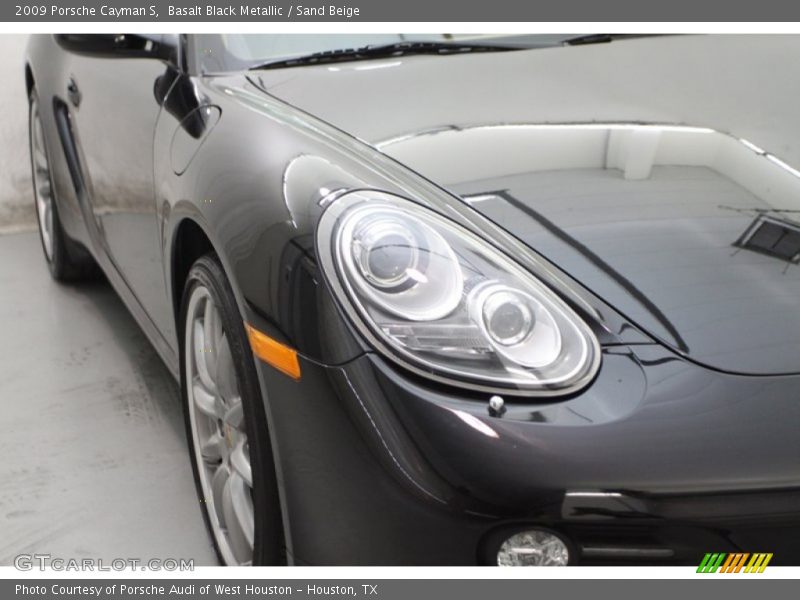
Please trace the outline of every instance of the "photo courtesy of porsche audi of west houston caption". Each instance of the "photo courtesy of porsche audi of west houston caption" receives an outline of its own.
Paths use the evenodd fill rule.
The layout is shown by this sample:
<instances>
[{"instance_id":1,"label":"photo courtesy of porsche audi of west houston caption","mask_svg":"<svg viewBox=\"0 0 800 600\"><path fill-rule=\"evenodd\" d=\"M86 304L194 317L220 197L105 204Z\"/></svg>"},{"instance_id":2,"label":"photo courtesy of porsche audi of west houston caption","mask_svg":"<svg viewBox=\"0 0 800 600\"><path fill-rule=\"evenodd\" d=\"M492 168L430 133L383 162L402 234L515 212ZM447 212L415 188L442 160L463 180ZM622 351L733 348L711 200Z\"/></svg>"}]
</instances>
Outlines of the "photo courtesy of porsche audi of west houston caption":
<instances>
[{"instance_id":1,"label":"photo courtesy of porsche audi of west houston caption","mask_svg":"<svg viewBox=\"0 0 800 600\"><path fill-rule=\"evenodd\" d=\"M197 585L193 584L179 584L165 585L155 584L137 585L108 583L92 585L68 584L33 585L15 584L15 596L39 596L49 594L60 596L66 595L93 596L99 598L105 595L118 594L128 596L148 597L168 595L175 596L194 595L198 593L205 595L211 592L212 584ZM282 596L291 595L295 590L291 586L250 584L244 585L230 585L218 583L212 585L215 595L230 596L244 594L248 596ZM322 586L308 584L305 591L310 595L322 594L329 595L356 595L356 586ZM365 594L375 593L377 586L368 584L361 584Z\"/></svg>"}]
</instances>

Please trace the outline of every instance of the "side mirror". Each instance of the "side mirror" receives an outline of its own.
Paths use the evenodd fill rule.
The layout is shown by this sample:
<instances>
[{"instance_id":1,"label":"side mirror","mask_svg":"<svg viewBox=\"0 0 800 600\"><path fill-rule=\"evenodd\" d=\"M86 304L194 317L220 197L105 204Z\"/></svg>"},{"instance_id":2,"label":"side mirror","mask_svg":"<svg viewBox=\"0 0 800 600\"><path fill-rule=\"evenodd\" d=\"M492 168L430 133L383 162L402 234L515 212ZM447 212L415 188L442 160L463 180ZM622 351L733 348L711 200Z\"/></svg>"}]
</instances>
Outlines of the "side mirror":
<instances>
[{"instance_id":1,"label":"side mirror","mask_svg":"<svg viewBox=\"0 0 800 600\"><path fill-rule=\"evenodd\" d=\"M55 36L58 44L65 49L76 54L101 58L153 58L175 63L177 55L177 36L167 35L117 34L59 34Z\"/></svg>"}]
</instances>

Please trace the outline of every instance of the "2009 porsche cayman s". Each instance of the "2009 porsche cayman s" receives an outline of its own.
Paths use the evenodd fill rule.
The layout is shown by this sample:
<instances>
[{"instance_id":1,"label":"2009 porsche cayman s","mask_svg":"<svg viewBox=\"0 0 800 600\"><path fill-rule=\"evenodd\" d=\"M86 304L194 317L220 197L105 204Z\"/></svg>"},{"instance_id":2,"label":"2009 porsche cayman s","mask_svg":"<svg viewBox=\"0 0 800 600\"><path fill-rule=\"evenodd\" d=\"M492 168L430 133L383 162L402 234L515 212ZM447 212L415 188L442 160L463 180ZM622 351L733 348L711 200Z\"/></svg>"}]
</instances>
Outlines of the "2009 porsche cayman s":
<instances>
[{"instance_id":1,"label":"2009 porsche cayman s","mask_svg":"<svg viewBox=\"0 0 800 600\"><path fill-rule=\"evenodd\" d=\"M35 35L25 62L35 196L46 263L58 281L104 272L182 387L188 439L202 513L224 564L696 564L706 552L772 553L772 564L800 564L800 122L796 108L800 42L795 37L433 36Z\"/></svg>"}]
</instances>

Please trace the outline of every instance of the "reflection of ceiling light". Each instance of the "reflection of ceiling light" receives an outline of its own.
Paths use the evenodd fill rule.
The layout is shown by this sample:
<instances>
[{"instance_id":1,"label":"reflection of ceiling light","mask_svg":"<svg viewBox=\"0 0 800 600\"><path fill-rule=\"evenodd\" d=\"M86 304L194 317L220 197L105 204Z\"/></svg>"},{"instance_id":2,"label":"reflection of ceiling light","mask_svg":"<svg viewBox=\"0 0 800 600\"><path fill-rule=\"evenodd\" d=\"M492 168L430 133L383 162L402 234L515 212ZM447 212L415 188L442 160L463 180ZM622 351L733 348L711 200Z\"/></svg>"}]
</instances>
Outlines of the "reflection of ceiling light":
<instances>
[{"instance_id":1,"label":"reflection of ceiling light","mask_svg":"<svg viewBox=\"0 0 800 600\"><path fill-rule=\"evenodd\" d=\"M477 431L489 437L495 438L499 438L499 437L496 431L488 425L473 415L464 411L453 409L452 412L465 423Z\"/></svg>"},{"instance_id":2,"label":"reflection of ceiling light","mask_svg":"<svg viewBox=\"0 0 800 600\"><path fill-rule=\"evenodd\" d=\"M363 65L355 66L350 70L363 71L372 70L392 67L399 66L403 63L400 61L392 61L394 62L374 63ZM342 67L330 66L326 68L333 72L338 72L344 70Z\"/></svg>"},{"instance_id":3,"label":"reflection of ceiling light","mask_svg":"<svg viewBox=\"0 0 800 600\"><path fill-rule=\"evenodd\" d=\"M764 155L769 161L783 169L796 177L800 178L800 172L781 160L775 156L766 152Z\"/></svg>"},{"instance_id":4,"label":"reflection of ceiling light","mask_svg":"<svg viewBox=\"0 0 800 600\"><path fill-rule=\"evenodd\" d=\"M618 498L622 497L622 494L617 492L600 492L578 491L573 492L567 492L564 496L571 497L611 497Z\"/></svg>"},{"instance_id":5,"label":"reflection of ceiling light","mask_svg":"<svg viewBox=\"0 0 800 600\"><path fill-rule=\"evenodd\" d=\"M613 130L626 131L650 131L684 133L698 133L702 134L715 133L713 129L693 126L660 124L634 123L546 123L542 124L506 124L480 125L460 127L454 125L439 127L416 133L406 134L383 140L374 144L376 148L381 149L388 146L420 137L447 132L460 132L482 130L512 130L516 131L529 130L549 131L554 130L567 130L585 131L594 130L609 131Z\"/></svg>"},{"instance_id":6,"label":"reflection of ceiling light","mask_svg":"<svg viewBox=\"0 0 800 600\"><path fill-rule=\"evenodd\" d=\"M795 177L800 178L800 170L796 169L777 157L746 139L733 137L710 128L681 125L672 125L652 123L543 123L541 124L505 124L481 125L460 127L453 125L435 128L415 133L406 134L384 140L373 144L377 149L381 150L389 146L418 138L440 134L476 131L612 131L634 132L641 131L649 132L699 134L717 133L735 140L754 153L765 158L778 167ZM491 195L470 197L469 202L479 202L490 199Z\"/></svg>"},{"instance_id":7,"label":"reflection of ceiling light","mask_svg":"<svg viewBox=\"0 0 800 600\"><path fill-rule=\"evenodd\" d=\"M390 63L374 63L366 65L360 65L355 67L355 70L360 71L372 70L399 66L402 64L401 61L395 61Z\"/></svg>"},{"instance_id":8,"label":"reflection of ceiling light","mask_svg":"<svg viewBox=\"0 0 800 600\"><path fill-rule=\"evenodd\" d=\"M466 201L471 204L491 200L498 199L498 196L494 194L478 194L480 195L462 196Z\"/></svg>"},{"instance_id":9,"label":"reflection of ceiling light","mask_svg":"<svg viewBox=\"0 0 800 600\"><path fill-rule=\"evenodd\" d=\"M785 171L794 176L800 178L800 171L792 167L777 157L749 141L743 138L738 138L739 142L752 151L757 154L764 157L771 162Z\"/></svg>"},{"instance_id":10,"label":"reflection of ceiling light","mask_svg":"<svg viewBox=\"0 0 800 600\"><path fill-rule=\"evenodd\" d=\"M758 154L766 154L766 152L761 148L757 146L751 142L747 140L742 138L738 138L739 142L749 149Z\"/></svg>"},{"instance_id":11,"label":"reflection of ceiling light","mask_svg":"<svg viewBox=\"0 0 800 600\"><path fill-rule=\"evenodd\" d=\"M511 124L485 125L463 128L464 130L485 129L513 129L518 130L525 129L548 130L613 130L634 131L638 130L668 132L697 133L714 133L713 129L700 127L677 125L625 123L566 123L562 124L523 124L519 125Z\"/></svg>"}]
</instances>

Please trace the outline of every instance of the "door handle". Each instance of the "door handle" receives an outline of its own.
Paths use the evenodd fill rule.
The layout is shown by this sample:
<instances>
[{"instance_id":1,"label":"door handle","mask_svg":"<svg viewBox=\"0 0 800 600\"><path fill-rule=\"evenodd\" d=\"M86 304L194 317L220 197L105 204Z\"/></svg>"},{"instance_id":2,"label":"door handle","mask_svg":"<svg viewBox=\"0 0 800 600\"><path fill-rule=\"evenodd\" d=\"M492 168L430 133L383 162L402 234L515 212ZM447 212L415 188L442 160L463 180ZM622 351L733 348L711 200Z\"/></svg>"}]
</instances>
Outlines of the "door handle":
<instances>
[{"instance_id":1,"label":"door handle","mask_svg":"<svg viewBox=\"0 0 800 600\"><path fill-rule=\"evenodd\" d=\"M75 77L70 77L67 83L67 94L70 101L77 109L82 99L82 95L74 78Z\"/></svg>"}]
</instances>

